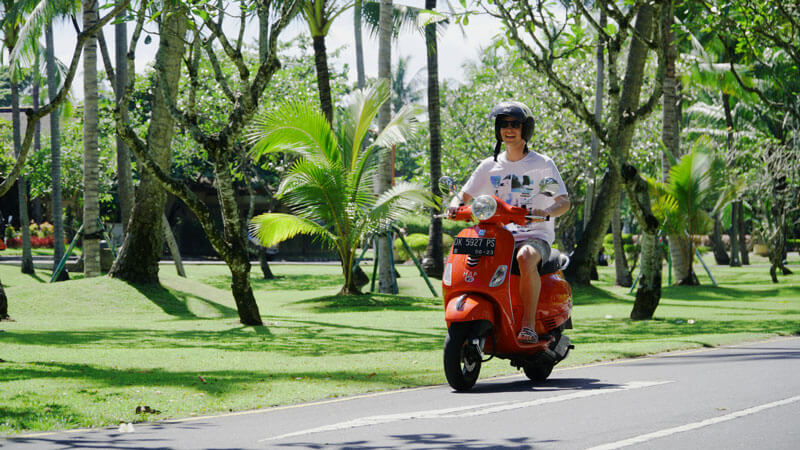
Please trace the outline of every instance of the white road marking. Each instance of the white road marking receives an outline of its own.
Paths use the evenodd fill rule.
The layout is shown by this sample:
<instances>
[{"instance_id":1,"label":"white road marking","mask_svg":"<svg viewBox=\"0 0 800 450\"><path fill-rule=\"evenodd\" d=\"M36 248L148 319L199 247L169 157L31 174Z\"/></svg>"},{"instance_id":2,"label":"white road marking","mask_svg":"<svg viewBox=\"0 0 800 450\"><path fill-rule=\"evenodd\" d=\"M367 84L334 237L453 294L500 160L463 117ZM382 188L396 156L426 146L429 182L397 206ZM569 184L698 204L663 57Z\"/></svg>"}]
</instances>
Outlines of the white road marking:
<instances>
[{"instance_id":1,"label":"white road marking","mask_svg":"<svg viewBox=\"0 0 800 450\"><path fill-rule=\"evenodd\" d=\"M660 385L673 382L671 381L634 381L614 388L607 388L589 389L558 396L550 397L524 402L496 402L433 410L414 411L405 413L371 416L299 431L262 439L258 442L271 441L311 434L355 428L416 419L431 419L454 418L477 416L497 413L515 409L525 408L545 404L571 400Z\"/></svg>"},{"instance_id":2,"label":"white road marking","mask_svg":"<svg viewBox=\"0 0 800 450\"><path fill-rule=\"evenodd\" d=\"M751 415L760 412L764 410L786 405L800 401L800 396L796 396L789 398L769 403L738 411L733 413L697 422L658 431L615 442L593 447L586 450L609 450L621 448L632 445L637 444L683 432L689 431Z\"/></svg>"}]
</instances>

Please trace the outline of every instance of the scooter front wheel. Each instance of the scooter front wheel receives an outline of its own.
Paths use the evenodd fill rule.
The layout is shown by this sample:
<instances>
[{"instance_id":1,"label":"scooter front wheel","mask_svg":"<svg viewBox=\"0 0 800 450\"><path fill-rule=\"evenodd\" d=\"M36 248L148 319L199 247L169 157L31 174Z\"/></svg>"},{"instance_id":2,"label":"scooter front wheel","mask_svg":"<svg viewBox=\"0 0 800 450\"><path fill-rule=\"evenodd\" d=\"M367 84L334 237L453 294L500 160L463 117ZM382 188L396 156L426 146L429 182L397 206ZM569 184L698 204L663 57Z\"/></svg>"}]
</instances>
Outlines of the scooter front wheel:
<instances>
[{"instance_id":1,"label":"scooter front wheel","mask_svg":"<svg viewBox=\"0 0 800 450\"><path fill-rule=\"evenodd\" d=\"M461 391L469 390L477 381L479 374L482 360L480 352L476 345L470 342L470 331L471 327L469 323L451 323L444 344L444 370L449 385L456 390Z\"/></svg>"}]
</instances>

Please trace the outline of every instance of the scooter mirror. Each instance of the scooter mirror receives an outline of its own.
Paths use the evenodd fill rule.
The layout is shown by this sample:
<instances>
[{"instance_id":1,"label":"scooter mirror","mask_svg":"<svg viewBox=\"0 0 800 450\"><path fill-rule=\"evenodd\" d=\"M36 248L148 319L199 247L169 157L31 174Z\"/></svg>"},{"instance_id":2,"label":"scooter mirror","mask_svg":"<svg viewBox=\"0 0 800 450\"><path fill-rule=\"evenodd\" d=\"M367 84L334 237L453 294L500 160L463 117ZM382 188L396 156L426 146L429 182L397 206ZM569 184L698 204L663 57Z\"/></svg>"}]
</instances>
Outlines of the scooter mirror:
<instances>
[{"instance_id":1,"label":"scooter mirror","mask_svg":"<svg viewBox=\"0 0 800 450\"><path fill-rule=\"evenodd\" d=\"M438 181L440 190L444 193L452 194L456 192L455 182L454 179L448 176L441 176Z\"/></svg>"},{"instance_id":2,"label":"scooter mirror","mask_svg":"<svg viewBox=\"0 0 800 450\"><path fill-rule=\"evenodd\" d=\"M539 192L543 195L550 197L554 196L558 192L560 188L558 181L554 178L550 177L546 177L540 181L539 186Z\"/></svg>"}]
</instances>

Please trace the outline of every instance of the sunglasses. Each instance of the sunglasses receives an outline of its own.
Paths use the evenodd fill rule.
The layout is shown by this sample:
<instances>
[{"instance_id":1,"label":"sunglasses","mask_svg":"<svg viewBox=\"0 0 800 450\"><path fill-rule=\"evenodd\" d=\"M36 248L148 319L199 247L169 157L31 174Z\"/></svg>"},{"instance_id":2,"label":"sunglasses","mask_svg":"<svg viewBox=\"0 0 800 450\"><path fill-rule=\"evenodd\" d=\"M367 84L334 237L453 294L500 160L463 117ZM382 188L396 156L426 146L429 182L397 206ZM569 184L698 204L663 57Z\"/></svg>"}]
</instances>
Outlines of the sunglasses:
<instances>
[{"instance_id":1,"label":"sunglasses","mask_svg":"<svg viewBox=\"0 0 800 450\"><path fill-rule=\"evenodd\" d=\"M499 123L499 127L502 128L507 128L520 129L522 126L522 122L514 120L500 120Z\"/></svg>"}]
</instances>

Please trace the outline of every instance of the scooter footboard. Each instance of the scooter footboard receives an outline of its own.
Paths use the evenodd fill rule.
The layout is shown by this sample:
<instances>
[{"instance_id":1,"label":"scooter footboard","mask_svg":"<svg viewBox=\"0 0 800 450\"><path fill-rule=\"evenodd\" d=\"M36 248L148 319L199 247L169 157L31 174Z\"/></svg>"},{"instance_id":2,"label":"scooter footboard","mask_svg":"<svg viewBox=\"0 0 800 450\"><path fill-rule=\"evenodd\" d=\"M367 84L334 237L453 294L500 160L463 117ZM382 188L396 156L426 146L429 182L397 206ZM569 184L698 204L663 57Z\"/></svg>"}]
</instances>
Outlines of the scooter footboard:
<instances>
[{"instance_id":1,"label":"scooter footboard","mask_svg":"<svg viewBox=\"0 0 800 450\"><path fill-rule=\"evenodd\" d=\"M469 294L463 294L452 298L446 303L445 318L447 323L485 320L492 324L494 323L494 312L492 303L481 297Z\"/></svg>"}]
</instances>

